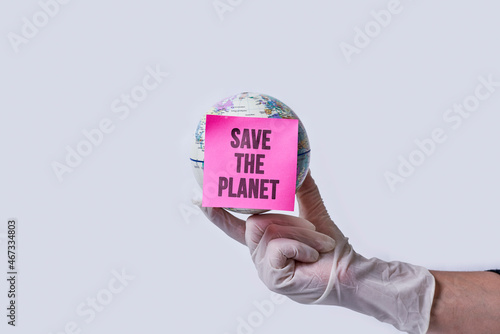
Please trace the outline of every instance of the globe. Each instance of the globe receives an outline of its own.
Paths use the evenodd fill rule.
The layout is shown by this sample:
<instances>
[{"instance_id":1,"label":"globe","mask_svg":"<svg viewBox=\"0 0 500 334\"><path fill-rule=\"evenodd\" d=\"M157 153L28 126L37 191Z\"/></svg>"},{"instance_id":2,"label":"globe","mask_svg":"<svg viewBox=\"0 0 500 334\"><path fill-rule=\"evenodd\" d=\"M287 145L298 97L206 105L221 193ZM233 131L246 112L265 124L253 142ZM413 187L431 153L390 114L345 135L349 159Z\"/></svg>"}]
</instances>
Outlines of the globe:
<instances>
[{"instance_id":1,"label":"globe","mask_svg":"<svg viewBox=\"0 0 500 334\"><path fill-rule=\"evenodd\" d=\"M269 95L245 92L227 98L219 102L209 109L203 116L199 122L195 132L190 157L193 172L197 182L202 189L203 187L204 153L205 151L205 137L206 115L214 115L269 118L294 119L299 119L298 133L297 154L297 168L296 191L300 188L307 174L309 168L311 151L308 137L305 129L302 123L296 114L289 107L279 100ZM245 214L256 214L268 211L267 210L240 208L224 208L230 211Z\"/></svg>"}]
</instances>

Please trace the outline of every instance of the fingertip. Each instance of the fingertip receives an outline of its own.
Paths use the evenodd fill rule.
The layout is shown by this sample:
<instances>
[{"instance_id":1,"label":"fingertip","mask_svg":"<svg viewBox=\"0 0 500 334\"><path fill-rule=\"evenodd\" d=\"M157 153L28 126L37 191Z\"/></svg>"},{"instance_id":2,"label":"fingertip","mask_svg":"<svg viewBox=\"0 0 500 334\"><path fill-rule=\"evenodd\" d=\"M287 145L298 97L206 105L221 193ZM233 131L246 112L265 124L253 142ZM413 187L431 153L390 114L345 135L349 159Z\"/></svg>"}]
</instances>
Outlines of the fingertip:
<instances>
[{"instance_id":1,"label":"fingertip","mask_svg":"<svg viewBox=\"0 0 500 334\"><path fill-rule=\"evenodd\" d=\"M312 262L317 262L319 260L320 254L319 252L314 249L313 248L314 252L310 255L312 255Z\"/></svg>"},{"instance_id":2,"label":"fingertip","mask_svg":"<svg viewBox=\"0 0 500 334\"><path fill-rule=\"evenodd\" d=\"M316 226L311 222L307 220L305 220L308 224L309 222L309 228L314 231L316 231Z\"/></svg>"},{"instance_id":3,"label":"fingertip","mask_svg":"<svg viewBox=\"0 0 500 334\"><path fill-rule=\"evenodd\" d=\"M318 261L320 257L320 254L316 249L308 247L307 245L301 245L301 250L299 250L300 254L295 259L298 261L305 263L314 263Z\"/></svg>"},{"instance_id":4,"label":"fingertip","mask_svg":"<svg viewBox=\"0 0 500 334\"><path fill-rule=\"evenodd\" d=\"M192 198L191 200L192 204L200 208L201 210L202 206L202 200L199 198Z\"/></svg>"},{"instance_id":5,"label":"fingertip","mask_svg":"<svg viewBox=\"0 0 500 334\"><path fill-rule=\"evenodd\" d=\"M329 240L325 243L325 251L323 252L328 252L332 251L335 247L336 246L336 242L333 238L329 237L328 236Z\"/></svg>"},{"instance_id":6,"label":"fingertip","mask_svg":"<svg viewBox=\"0 0 500 334\"><path fill-rule=\"evenodd\" d=\"M336 244L336 241L332 238L326 235L322 235L321 237L316 239L317 242L315 247L319 253L327 253L331 251L335 248Z\"/></svg>"},{"instance_id":7,"label":"fingertip","mask_svg":"<svg viewBox=\"0 0 500 334\"><path fill-rule=\"evenodd\" d=\"M300 226L296 226L298 227L308 229L306 230L316 231L317 228L316 227L313 223L306 219L302 219L301 223L300 221Z\"/></svg>"},{"instance_id":8,"label":"fingertip","mask_svg":"<svg viewBox=\"0 0 500 334\"><path fill-rule=\"evenodd\" d=\"M202 200L198 198L192 198L191 200L192 204L199 208L202 212L208 219L212 220L213 214L213 209L215 208L208 207L204 207L202 204Z\"/></svg>"}]
</instances>

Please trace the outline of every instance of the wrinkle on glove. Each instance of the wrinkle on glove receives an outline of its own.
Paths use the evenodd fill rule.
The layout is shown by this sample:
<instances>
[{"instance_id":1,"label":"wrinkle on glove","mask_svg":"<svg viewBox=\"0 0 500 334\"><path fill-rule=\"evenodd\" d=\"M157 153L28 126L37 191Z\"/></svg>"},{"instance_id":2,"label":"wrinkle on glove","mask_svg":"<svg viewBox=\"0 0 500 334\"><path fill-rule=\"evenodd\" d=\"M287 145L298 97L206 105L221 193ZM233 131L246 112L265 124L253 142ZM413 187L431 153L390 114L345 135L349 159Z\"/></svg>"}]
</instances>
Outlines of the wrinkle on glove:
<instances>
[{"instance_id":1,"label":"wrinkle on glove","mask_svg":"<svg viewBox=\"0 0 500 334\"><path fill-rule=\"evenodd\" d=\"M333 305L345 307L357 312L375 317L379 321L391 324L398 330L412 334L425 334L429 327L430 315L435 289L435 280L431 273L425 268L402 262L386 262L376 258L367 259L356 253L346 239L342 242L338 241L334 252L341 255L334 257L329 281L326 289L323 294L314 304Z\"/></svg>"}]
</instances>

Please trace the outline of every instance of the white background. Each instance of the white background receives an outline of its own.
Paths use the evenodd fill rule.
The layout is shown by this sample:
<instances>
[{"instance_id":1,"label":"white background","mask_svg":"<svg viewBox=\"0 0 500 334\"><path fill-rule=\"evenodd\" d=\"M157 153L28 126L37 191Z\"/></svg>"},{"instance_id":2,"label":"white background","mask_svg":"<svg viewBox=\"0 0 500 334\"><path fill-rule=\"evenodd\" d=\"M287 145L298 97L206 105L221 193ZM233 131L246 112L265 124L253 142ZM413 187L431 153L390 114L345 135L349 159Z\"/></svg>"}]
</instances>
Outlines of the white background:
<instances>
[{"instance_id":1,"label":"white background","mask_svg":"<svg viewBox=\"0 0 500 334\"><path fill-rule=\"evenodd\" d=\"M73 321L83 333L238 333L238 317L245 320L257 311L253 301L269 300L270 293L259 280L247 250L216 229L191 204L191 198L200 192L190 169L189 154L192 136L200 116L219 99L244 91L264 92L285 102L300 116L308 132L312 148L311 169L334 219L361 255L389 260L400 260L440 270L485 270L500 266L498 255L500 164L498 157L500 88L455 130L442 118L446 110L475 92L479 75L500 81L500 48L498 42L500 5L492 1L461 2L401 0L402 11L348 62L339 47L342 42L354 44L355 30L374 20L370 12L387 8L388 1L353 2L343 1L232 1L232 9L219 16L211 0L185 1L70 1L16 53L8 38L9 33L21 34L24 16L30 20L40 9L37 0L1 2L0 7L0 266L5 274L7 218L16 217L19 222L19 244L18 327L6 326L5 307L1 307L0 333L59 333ZM371 318L338 308L300 305L287 300L252 331L256 333L395 333L394 329ZM64 163L67 145L74 149L85 138L81 131L92 129L108 117L116 128L60 183L52 167L53 161ZM383 174L397 171L400 155L407 157L417 148L413 140L426 138L439 126L448 136L411 176L391 190ZM142 83L148 65L170 74L124 121L110 108L113 101ZM136 277L89 323L75 311L78 305L105 292L115 269ZM1 273L0 287L1 305L6 305L7 284Z\"/></svg>"}]
</instances>

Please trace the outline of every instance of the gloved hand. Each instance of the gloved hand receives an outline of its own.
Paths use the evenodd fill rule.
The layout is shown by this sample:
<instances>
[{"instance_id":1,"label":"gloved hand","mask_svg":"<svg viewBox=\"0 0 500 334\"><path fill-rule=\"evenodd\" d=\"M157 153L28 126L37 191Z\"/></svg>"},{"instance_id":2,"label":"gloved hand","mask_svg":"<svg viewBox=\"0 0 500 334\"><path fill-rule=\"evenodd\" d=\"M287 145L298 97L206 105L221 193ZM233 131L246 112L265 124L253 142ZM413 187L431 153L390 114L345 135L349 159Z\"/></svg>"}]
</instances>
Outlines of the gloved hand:
<instances>
[{"instance_id":1,"label":"gloved hand","mask_svg":"<svg viewBox=\"0 0 500 334\"><path fill-rule=\"evenodd\" d=\"M270 290L287 296L296 302L341 306L374 317L383 322L390 323L398 329L413 334L427 333L435 286L434 278L427 269L402 262L386 262L375 258L367 259L355 252L347 239L332 221L325 207L316 184L309 173L297 194L300 212L300 217L275 214L265 214L249 216L246 223L220 208L201 208L205 215L232 238L248 246L260 278Z\"/></svg>"}]
</instances>

